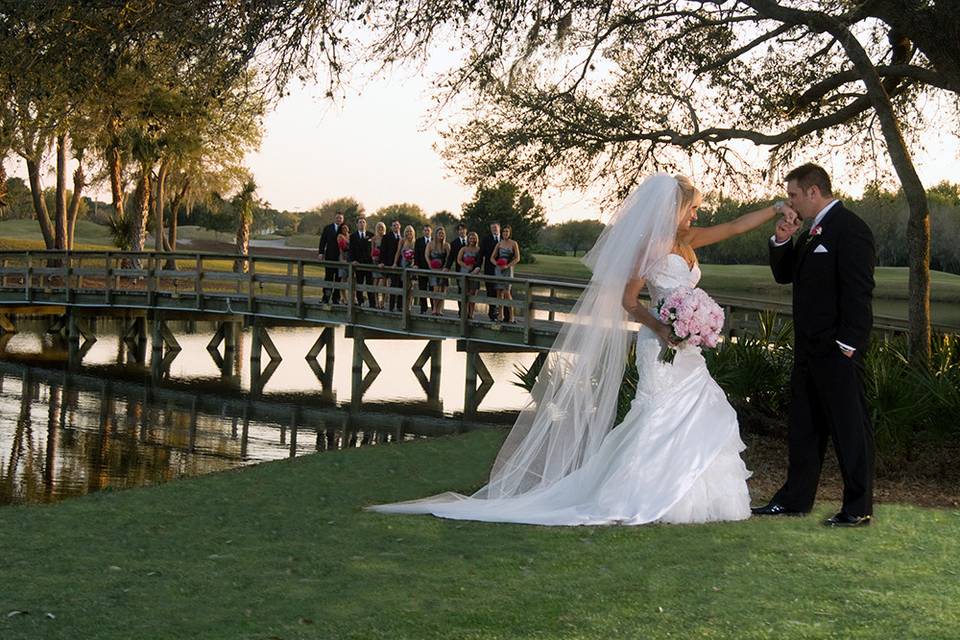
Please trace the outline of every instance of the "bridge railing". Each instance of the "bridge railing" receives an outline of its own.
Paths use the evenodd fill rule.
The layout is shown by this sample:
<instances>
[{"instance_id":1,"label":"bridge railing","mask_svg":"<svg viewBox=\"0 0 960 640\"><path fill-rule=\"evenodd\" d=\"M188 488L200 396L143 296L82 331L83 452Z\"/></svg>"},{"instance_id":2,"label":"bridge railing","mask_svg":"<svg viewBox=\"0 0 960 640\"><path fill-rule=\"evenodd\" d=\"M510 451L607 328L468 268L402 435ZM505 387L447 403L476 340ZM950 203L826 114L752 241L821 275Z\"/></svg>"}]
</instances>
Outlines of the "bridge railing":
<instances>
[{"instance_id":1,"label":"bridge railing","mask_svg":"<svg viewBox=\"0 0 960 640\"><path fill-rule=\"evenodd\" d=\"M445 301L447 314L436 320L460 325L448 333L469 338L473 328L492 325L479 309L472 320L463 311L471 305L490 305L510 309L517 326L503 327L522 333L510 341L529 344L548 342L585 288L585 284L519 277L514 278L308 259L198 252L115 251L0 251L0 300L5 304L59 304L201 310L256 315L280 314L284 318L369 324L395 331L406 331L426 317L415 312L420 299ZM786 321L792 312L788 303L715 295L728 314L728 331L735 332L756 327L758 311L775 311ZM906 320L878 315L874 324L878 330L891 333L906 331ZM490 295L499 286L511 288L511 301ZM432 290L429 280L439 278L447 284L445 290ZM383 304L384 310L368 305L371 294ZM937 325L934 330L954 333L957 328ZM397 312L390 313L390 297L399 303ZM337 291L341 304L331 304Z\"/></svg>"},{"instance_id":2,"label":"bridge railing","mask_svg":"<svg viewBox=\"0 0 960 640\"><path fill-rule=\"evenodd\" d=\"M515 278L320 260L194 252L66 251L0 251L0 287L4 304L66 304L83 306L156 307L217 311L226 308L237 314L256 314L266 306L287 305L286 317L316 319L315 311L333 311L343 317L341 321L356 322L358 314L380 314L399 318L399 329L408 328L421 300L445 300L446 314L441 319L460 323L464 337L472 324L490 324L479 311L472 320L465 312L456 313L455 302L465 311L469 305L490 305L509 309L527 344L534 329L555 334L563 315L571 310L585 285L526 278ZM510 287L512 299L497 298L493 290L499 287ZM371 295L384 309L369 304ZM399 311L391 313L391 298ZM444 284L436 290L431 284ZM338 296L341 304L332 304Z\"/></svg>"}]
</instances>

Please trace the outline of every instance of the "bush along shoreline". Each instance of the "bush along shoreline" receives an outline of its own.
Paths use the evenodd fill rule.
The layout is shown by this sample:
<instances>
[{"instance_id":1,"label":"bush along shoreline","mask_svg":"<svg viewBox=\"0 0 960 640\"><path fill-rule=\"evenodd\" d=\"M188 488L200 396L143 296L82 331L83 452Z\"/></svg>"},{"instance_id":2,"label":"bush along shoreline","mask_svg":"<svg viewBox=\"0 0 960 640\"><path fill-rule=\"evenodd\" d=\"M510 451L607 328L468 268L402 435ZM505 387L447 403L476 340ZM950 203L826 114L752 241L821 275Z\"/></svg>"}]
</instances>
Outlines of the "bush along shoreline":
<instances>
[{"instance_id":1,"label":"bush along shoreline","mask_svg":"<svg viewBox=\"0 0 960 640\"><path fill-rule=\"evenodd\" d=\"M933 353L929 366L922 368L909 364L906 337L875 335L864 361L864 390L875 432L878 474L895 469L933 451L949 453L960 444L960 340L956 334L934 335L932 347ZM708 368L738 414L742 432L786 438L790 397L790 376L793 363L793 324L771 312L760 312L755 332L725 340L715 349L703 351ZM638 376L632 347L619 393L617 423L621 421L634 397ZM539 372L536 368L519 366L515 367L515 384L530 390ZM932 466L946 461L930 460Z\"/></svg>"}]
</instances>

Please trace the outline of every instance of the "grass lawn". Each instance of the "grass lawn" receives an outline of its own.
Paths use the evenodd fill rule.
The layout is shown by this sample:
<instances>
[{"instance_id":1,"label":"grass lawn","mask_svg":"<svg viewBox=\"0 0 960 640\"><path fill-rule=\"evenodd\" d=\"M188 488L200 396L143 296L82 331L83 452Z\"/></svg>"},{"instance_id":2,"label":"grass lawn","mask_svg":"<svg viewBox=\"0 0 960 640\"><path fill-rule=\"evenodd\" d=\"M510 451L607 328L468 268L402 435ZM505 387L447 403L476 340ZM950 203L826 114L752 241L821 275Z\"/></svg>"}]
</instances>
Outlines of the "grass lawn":
<instances>
[{"instance_id":1,"label":"grass lawn","mask_svg":"<svg viewBox=\"0 0 960 640\"><path fill-rule=\"evenodd\" d=\"M0 532L0 638L74 638L479 638L956 638L960 632L959 512L883 505L872 528L861 530L827 530L814 517L691 526L555 528L458 522L417 516L388 516L360 511L365 504L419 497L446 490L470 491L480 485L503 434L489 431L414 443L326 453L142 489L101 493L50 506L4 507ZM816 516L825 516L833 505L823 505Z\"/></svg>"},{"instance_id":2,"label":"grass lawn","mask_svg":"<svg viewBox=\"0 0 960 640\"><path fill-rule=\"evenodd\" d=\"M236 232L223 232L206 229L195 225L178 226L177 233L177 237L178 241L182 239L196 240L209 240L234 244L236 237Z\"/></svg>"},{"instance_id":3,"label":"grass lawn","mask_svg":"<svg viewBox=\"0 0 960 640\"><path fill-rule=\"evenodd\" d=\"M299 234L286 237L285 245L289 247L300 248L309 248L313 249L318 248L320 236L311 234Z\"/></svg>"},{"instance_id":4,"label":"grass lawn","mask_svg":"<svg viewBox=\"0 0 960 640\"><path fill-rule=\"evenodd\" d=\"M4 242L3 248L18 248L15 242L10 247L5 246L8 241L24 241L31 243L23 248L33 248L33 243L37 243L37 248L43 248L42 237L37 220L14 219L0 221L0 242ZM77 220L75 231L75 242L82 245L90 245L97 248L106 247L114 248L112 237L107 227L92 222L88 220Z\"/></svg>"}]
</instances>

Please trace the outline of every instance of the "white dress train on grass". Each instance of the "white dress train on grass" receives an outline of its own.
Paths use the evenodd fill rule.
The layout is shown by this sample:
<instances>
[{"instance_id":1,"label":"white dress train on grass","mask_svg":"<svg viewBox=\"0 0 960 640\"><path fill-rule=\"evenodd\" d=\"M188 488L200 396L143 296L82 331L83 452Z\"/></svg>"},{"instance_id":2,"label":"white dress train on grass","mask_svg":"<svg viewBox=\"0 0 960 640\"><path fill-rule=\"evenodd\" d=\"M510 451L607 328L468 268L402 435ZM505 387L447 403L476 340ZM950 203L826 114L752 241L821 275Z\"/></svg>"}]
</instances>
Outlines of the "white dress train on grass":
<instances>
[{"instance_id":1,"label":"white dress train on grass","mask_svg":"<svg viewBox=\"0 0 960 640\"><path fill-rule=\"evenodd\" d=\"M668 523L695 523L742 520L749 517L748 472L739 454L745 447L740 438L736 413L710 374L699 348L686 346L678 351L672 365L657 361L661 343L651 330L643 326L637 334L636 351L638 386L634 401L622 422L604 436L598 450L577 469L552 484L513 496L492 498L478 498L449 493L415 501L374 506L371 510L388 513L430 514L451 519L553 525L582 525ZM672 253L663 257L648 273L647 284L652 301L662 299L677 286L696 286L701 276L699 266L690 269L682 257Z\"/></svg>"}]
</instances>

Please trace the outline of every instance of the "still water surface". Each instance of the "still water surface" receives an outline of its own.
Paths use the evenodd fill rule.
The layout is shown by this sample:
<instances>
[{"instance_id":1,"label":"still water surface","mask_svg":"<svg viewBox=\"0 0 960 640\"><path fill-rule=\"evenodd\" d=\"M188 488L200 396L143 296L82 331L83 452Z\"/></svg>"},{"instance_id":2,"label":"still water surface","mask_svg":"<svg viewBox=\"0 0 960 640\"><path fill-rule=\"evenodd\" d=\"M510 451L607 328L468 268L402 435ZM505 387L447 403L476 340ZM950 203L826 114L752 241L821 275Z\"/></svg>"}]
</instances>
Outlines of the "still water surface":
<instances>
[{"instance_id":1,"label":"still water surface","mask_svg":"<svg viewBox=\"0 0 960 640\"><path fill-rule=\"evenodd\" d=\"M49 502L108 488L123 488L149 484L281 458L349 447L390 444L494 424L507 424L529 396L512 384L514 365L532 363L533 355L484 354L483 359L496 382L480 407L484 413L477 423L465 423L459 414L463 408L465 359L451 340L443 343L439 405L430 405L411 368L427 341L419 340L387 340L367 342L383 370L364 396L361 410L349 410L352 342L337 330L332 396L321 393L321 385L304 357L320 332L313 329L272 329L269 334L284 358L258 398L250 394L249 331L239 337L235 361L238 375L225 377L205 348L216 330L214 323L169 323L183 349L172 362L168 374L151 379L149 361L140 364L120 339L121 324L101 319L94 329L98 338L77 370L67 371L67 344L44 333L42 322L19 322L21 332L5 339L0 352L0 504Z\"/></svg>"}]
</instances>

